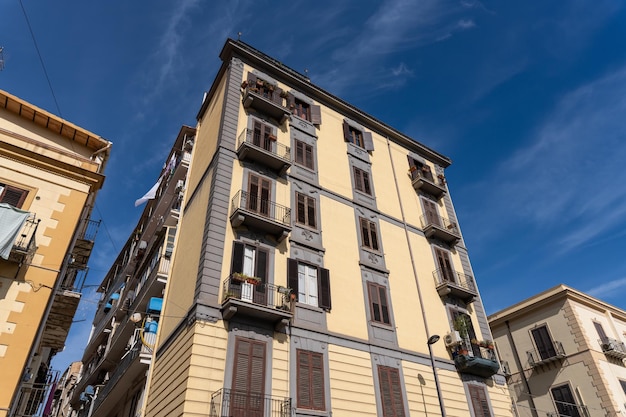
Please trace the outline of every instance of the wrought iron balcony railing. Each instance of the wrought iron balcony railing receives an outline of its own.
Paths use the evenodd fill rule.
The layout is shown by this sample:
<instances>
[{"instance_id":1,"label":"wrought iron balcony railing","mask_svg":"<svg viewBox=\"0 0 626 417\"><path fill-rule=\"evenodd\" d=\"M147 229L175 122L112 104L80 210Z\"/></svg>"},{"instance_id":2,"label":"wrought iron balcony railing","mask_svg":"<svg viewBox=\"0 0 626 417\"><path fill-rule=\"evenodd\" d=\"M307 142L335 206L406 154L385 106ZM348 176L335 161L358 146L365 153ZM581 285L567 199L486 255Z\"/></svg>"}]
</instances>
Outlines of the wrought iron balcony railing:
<instances>
[{"instance_id":1,"label":"wrought iron balcony railing","mask_svg":"<svg viewBox=\"0 0 626 417\"><path fill-rule=\"evenodd\" d=\"M291 399L251 392L243 391L238 391L224 388L212 393L209 416L214 417L291 417L293 414Z\"/></svg>"},{"instance_id":2,"label":"wrought iron balcony railing","mask_svg":"<svg viewBox=\"0 0 626 417\"><path fill-rule=\"evenodd\" d=\"M446 192L445 179L442 175L434 176L430 170L424 171L420 169L411 169L410 174L412 183L415 190L421 190L436 197L440 197Z\"/></svg>"},{"instance_id":3,"label":"wrought iron balcony railing","mask_svg":"<svg viewBox=\"0 0 626 417\"><path fill-rule=\"evenodd\" d=\"M442 217L437 214L429 214L420 216L421 224L426 237L439 239L450 244L455 244L460 238L460 232L457 223L453 222L446 218Z\"/></svg>"},{"instance_id":4,"label":"wrought iron balcony railing","mask_svg":"<svg viewBox=\"0 0 626 417\"><path fill-rule=\"evenodd\" d=\"M433 275L437 290L440 296L444 296L451 295L462 299L467 302L471 301L477 296L477 292L474 279L470 276L447 268L441 268L433 271Z\"/></svg>"},{"instance_id":5,"label":"wrought iron balcony railing","mask_svg":"<svg viewBox=\"0 0 626 417\"><path fill-rule=\"evenodd\" d=\"M283 287L261 282L255 283L254 279L246 281L240 274L234 273L229 276L223 283L223 300L230 298L246 301L264 306L271 307L287 311L290 311L289 300L290 289Z\"/></svg>"},{"instance_id":6,"label":"wrought iron balcony railing","mask_svg":"<svg viewBox=\"0 0 626 417\"><path fill-rule=\"evenodd\" d=\"M276 137L269 136L265 136L254 130L245 128L240 134L238 138L237 148L239 148L243 145L249 145L263 150L275 156L284 160L290 160L290 147L280 143L277 141Z\"/></svg>"},{"instance_id":7,"label":"wrought iron balcony railing","mask_svg":"<svg viewBox=\"0 0 626 417\"><path fill-rule=\"evenodd\" d=\"M626 358L626 345L622 342L618 340L611 338L606 337L598 340L603 352L607 355L618 359L622 359Z\"/></svg>"},{"instance_id":8,"label":"wrought iron balcony railing","mask_svg":"<svg viewBox=\"0 0 626 417\"><path fill-rule=\"evenodd\" d=\"M548 344L538 349L534 349L527 352L528 361L530 366L533 367L551 362L556 361L565 357L565 353L561 342L557 341L554 341L550 344Z\"/></svg>"}]
</instances>

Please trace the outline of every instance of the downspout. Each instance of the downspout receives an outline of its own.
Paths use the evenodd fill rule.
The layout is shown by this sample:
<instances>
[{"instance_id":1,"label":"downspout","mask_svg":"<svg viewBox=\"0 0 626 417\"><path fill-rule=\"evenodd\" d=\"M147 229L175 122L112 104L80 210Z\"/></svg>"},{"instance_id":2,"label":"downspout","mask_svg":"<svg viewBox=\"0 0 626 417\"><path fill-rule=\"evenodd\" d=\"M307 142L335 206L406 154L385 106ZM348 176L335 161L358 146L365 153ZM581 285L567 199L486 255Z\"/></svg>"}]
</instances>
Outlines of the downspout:
<instances>
[{"instance_id":1,"label":"downspout","mask_svg":"<svg viewBox=\"0 0 626 417\"><path fill-rule=\"evenodd\" d=\"M401 214L403 226L408 247L413 274L417 289L422 317L427 338L430 336L428 325L426 318L426 312L424 306L420 285L416 269L415 262L410 241L409 233L403 208L401 201L401 197L394 164L390 146L390 142L388 137L386 137L387 145L391 163L394 182L398 198Z\"/></svg>"},{"instance_id":2,"label":"downspout","mask_svg":"<svg viewBox=\"0 0 626 417\"><path fill-rule=\"evenodd\" d=\"M513 338L508 320L505 321L507 332L507 338L512 348L513 355L518 369L522 379L527 392L530 404L531 414L532 412L533 417L538 417L537 410L533 398L529 383L525 375L519 355Z\"/></svg>"}]
</instances>

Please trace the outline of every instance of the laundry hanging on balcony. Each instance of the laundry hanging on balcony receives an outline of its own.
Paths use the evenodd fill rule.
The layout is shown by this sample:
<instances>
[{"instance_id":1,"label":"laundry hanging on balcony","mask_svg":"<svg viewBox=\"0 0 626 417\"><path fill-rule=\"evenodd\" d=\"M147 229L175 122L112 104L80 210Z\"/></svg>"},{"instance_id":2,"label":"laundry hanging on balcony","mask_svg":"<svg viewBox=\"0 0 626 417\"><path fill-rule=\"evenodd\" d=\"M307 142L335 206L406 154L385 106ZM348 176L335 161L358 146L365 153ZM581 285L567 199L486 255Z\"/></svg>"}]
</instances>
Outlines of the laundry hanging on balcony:
<instances>
[{"instance_id":1,"label":"laundry hanging on balcony","mask_svg":"<svg viewBox=\"0 0 626 417\"><path fill-rule=\"evenodd\" d=\"M153 199L156 197L156 193L160 185L162 178L162 176L145 195L139 199L138 198L135 202L135 207L136 207L146 202L151 199Z\"/></svg>"},{"instance_id":2,"label":"laundry hanging on balcony","mask_svg":"<svg viewBox=\"0 0 626 417\"><path fill-rule=\"evenodd\" d=\"M14 206L4 203L0 203L0 257L4 259L8 259L13 245L30 213L16 208Z\"/></svg>"}]
</instances>

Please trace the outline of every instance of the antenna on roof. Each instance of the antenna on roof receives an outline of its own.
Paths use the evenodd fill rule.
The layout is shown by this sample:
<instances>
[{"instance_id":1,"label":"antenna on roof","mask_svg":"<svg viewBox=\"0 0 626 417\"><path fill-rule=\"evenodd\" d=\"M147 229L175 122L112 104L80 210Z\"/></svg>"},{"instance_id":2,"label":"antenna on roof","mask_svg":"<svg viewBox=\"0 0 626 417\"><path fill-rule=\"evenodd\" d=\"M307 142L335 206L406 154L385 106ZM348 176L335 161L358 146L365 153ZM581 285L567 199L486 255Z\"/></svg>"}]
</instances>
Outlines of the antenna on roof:
<instances>
[{"instance_id":1,"label":"antenna on roof","mask_svg":"<svg viewBox=\"0 0 626 417\"><path fill-rule=\"evenodd\" d=\"M0 71L3 70L4 66L3 49L4 49L1 45L0 48Z\"/></svg>"},{"instance_id":2,"label":"antenna on roof","mask_svg":"<svg viewBox=\"0 0 626 417\"><path fill-rule=\"evenodd\" d=\"M240 40L242 33L243 32L238 32L238 39L236 40L240 41Z\"/></svg>"}]
</instances>

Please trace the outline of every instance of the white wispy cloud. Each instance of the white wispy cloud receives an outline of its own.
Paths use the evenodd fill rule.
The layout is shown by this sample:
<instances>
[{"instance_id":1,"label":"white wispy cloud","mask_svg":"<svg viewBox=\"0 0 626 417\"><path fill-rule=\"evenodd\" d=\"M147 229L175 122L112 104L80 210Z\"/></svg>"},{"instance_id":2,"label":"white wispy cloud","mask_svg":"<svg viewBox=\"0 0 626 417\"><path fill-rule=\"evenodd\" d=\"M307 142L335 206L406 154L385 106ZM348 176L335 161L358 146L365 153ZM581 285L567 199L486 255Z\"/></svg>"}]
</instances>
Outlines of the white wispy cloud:
<instances>
[{"instance_id":1,"label":"white wispy cloud","mask_svg":"<svg viewBox=\"0 0 626 417\"><path fill-rule=\"evenodd\" d=\"M626 277L603 283L597 286L591 288L584 292L590 295L597 298L614 298L626 292Z\"/></svg>"},{"instance_id":2,"label":"white wispy cloud","mask_svg":"<svg viewBox=\"0 0 626 417\"><path fill-rule=\"evenodd\" d=\"M587 84L563 96L554 110L528 139L527 143L509 158L503 161L489 176L489 184L481 184L489 193L489 200L495 209L487 214L492 227L488 229L494 234L505 233L506 229L524 224L534 230L544 230L546 237L543 243L559 248L562 253L590 243L601 236L606 238L619 233L626 220L626 172L623 168L623 162L626 158L626 126L623 122L623 116L626 112L626 67ZM505 218L497 213L508 213Z\"/></svg>"},{"instance_id":3,"label":"white wispy cloud","mask_svg":"<svg viewBox=\"0 0 626 417\"><path fill-rule=\"evenodd\" d=\"M457 26L462 29L467 29L474 28L476 25L474 21L470 19L462 19L457 22Z\"/></svg>"}]
</instances>

